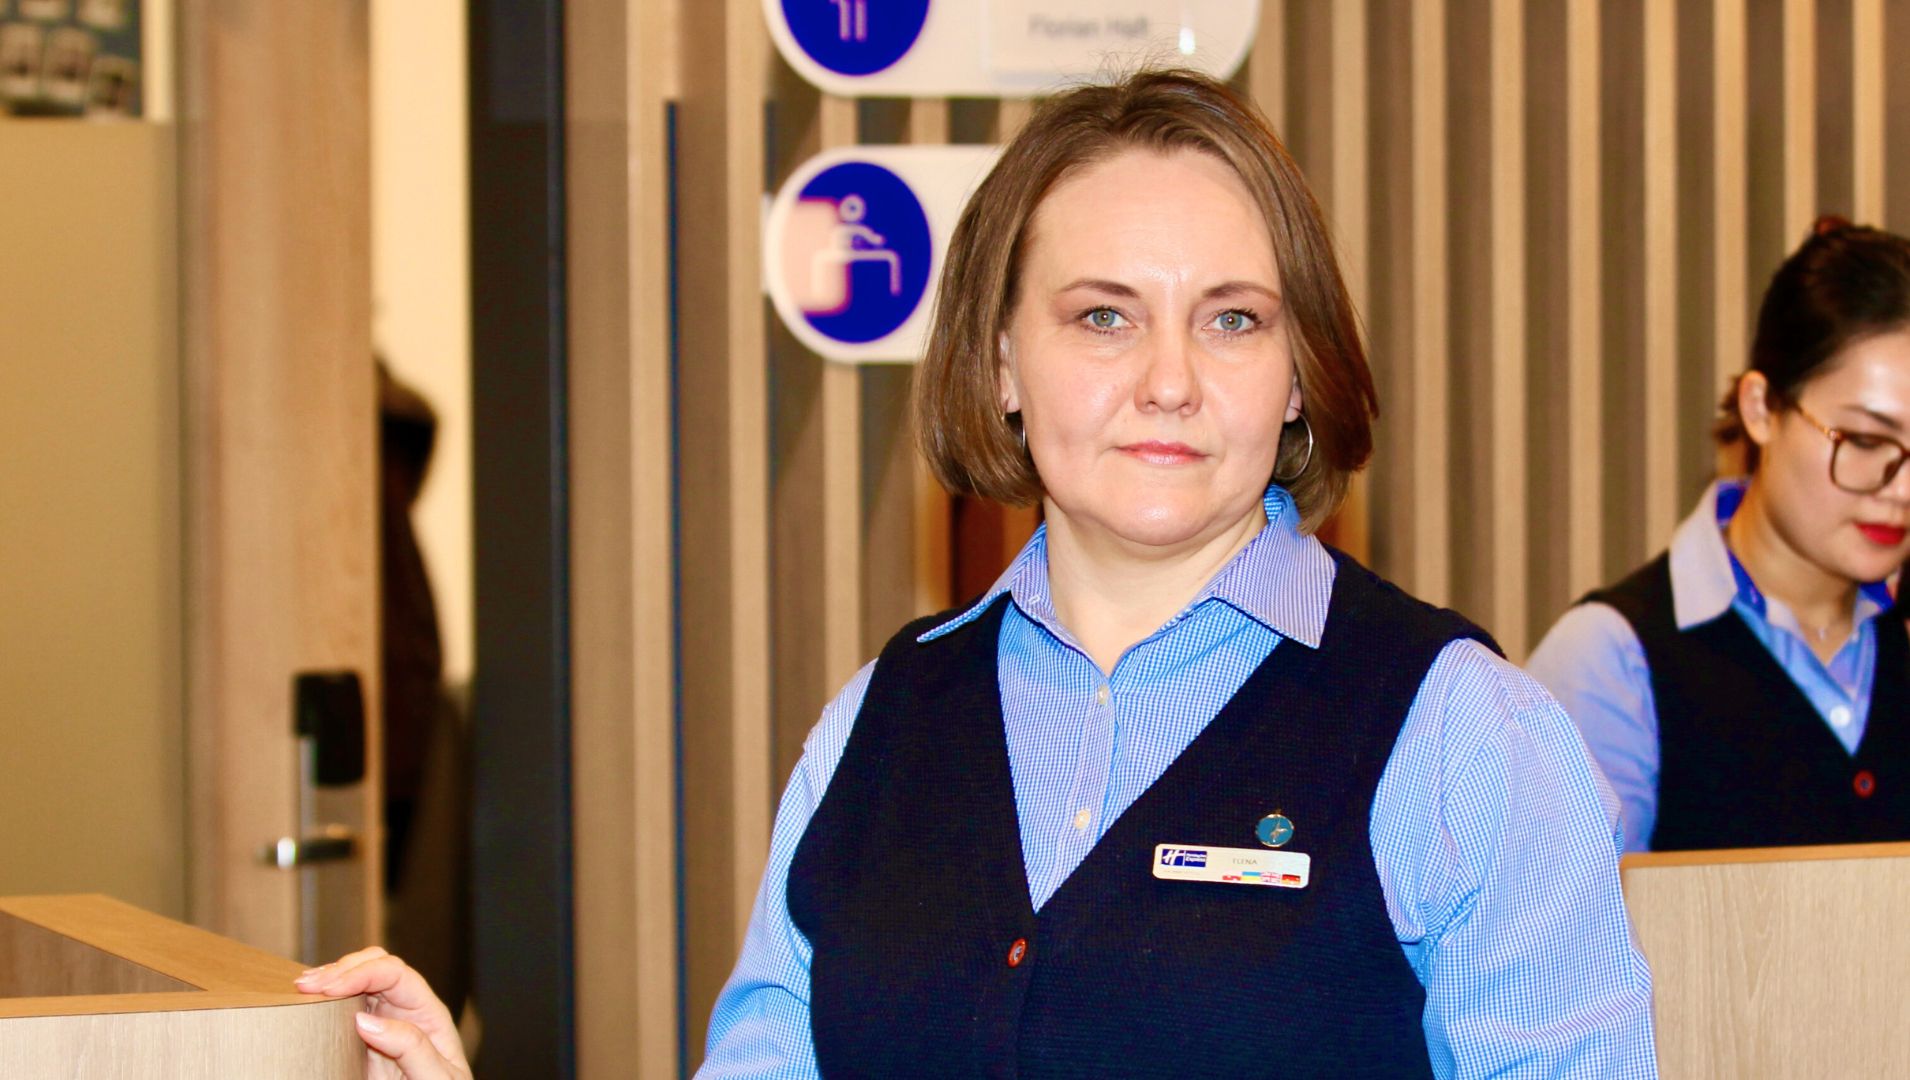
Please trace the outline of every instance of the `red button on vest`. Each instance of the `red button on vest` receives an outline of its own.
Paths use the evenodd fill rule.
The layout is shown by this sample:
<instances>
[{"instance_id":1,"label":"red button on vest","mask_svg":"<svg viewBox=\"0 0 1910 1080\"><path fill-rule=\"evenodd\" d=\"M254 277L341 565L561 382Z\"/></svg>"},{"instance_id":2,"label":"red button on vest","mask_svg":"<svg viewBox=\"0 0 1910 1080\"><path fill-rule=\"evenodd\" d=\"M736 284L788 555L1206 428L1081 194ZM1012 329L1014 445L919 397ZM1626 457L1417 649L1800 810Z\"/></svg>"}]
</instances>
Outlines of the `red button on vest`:
<instances>
[{"instance_id":1,"label":"red button on vest","mask_svg":"<svg viewBox=\"0 0 1910 1080\"><path fill-rule=\"evenodd\" d=\"M1027 952L1028 944L1026 938L1019 938L1014 941L1007 955L1007 963L1010 968L1017 967L1023 960Z\"/></svg>"},{"instance_id":2,"label":"red button on vest","mask_svg":"<svg viewBox=\"0 0 1910 1080\"><path fill-rule=\"evenodd\" d=\"M1860 798L1867 798L1871 797L1875 789L1876 784L1874 776L1870 770L1860 770L1853 779L1853 789Z\"/></svg>"}]
</instances>

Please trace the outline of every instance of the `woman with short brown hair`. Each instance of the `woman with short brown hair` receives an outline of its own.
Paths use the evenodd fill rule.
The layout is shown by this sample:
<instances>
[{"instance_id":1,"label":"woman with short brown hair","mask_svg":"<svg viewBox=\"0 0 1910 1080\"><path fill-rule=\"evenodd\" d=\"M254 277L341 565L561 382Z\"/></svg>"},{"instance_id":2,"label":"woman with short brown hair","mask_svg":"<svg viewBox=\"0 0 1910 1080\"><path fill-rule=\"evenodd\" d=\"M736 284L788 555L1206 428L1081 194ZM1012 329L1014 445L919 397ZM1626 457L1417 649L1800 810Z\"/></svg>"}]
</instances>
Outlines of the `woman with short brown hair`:
<instances>
[{"instance_id":1,"label":"woman with short brown hair","mask_svg":"<svg viewBox=\"0 0 1910 1080\"><path fill-rule=\"evenodd\" d=\"M915 410L925 451L951 490L1042 506L1045 522L996 584L972 604L908 625L826 708L784 793L744 950L712 1016L703 1077L934 1076L1653 1077L1649 975L1622 907L1611 799L1564 713L1463 618L1414 601L1312 536L1370 452L1375 392L1321 214L1265 120L1225 86L1191 73L1152 72L1063 94L1041 106L976 194L955 232ZM327 977L341 988L383 985L349 974Z\"/></svg>"},{"instance_id":2,"label":"woman with short brown hair","mask_svg":"<svg viewBox=\"0 0 1910 1080\"><path fill-rule=\"evenodd\" d=\"M950 245L927 354L917 371L914 405L920 444L937 477L949 491L1018 506L1041 501L1042 484L1019 441L1018 422L996 409L997 343L1007 331L1016 292L1016 270L1027 223L1043 195L1065 176L1128 150L1196 151L1224 161L1243 179L1278 254L1283 306L1291 315L1293 361L1313 407L1308 419L1283 431L1279 460L1306 529L1315 529L1339 508L1351 479L1370 457L1377 399L1362 346L1358 319L1343 283L1321 211L1285 147L1246 103L1215 96L1203 83L1165 76L1137 79L1122 92L1096 86L1076 91L1070 108L1038 111L973 196Z\"/></svg>"}]
</instances>

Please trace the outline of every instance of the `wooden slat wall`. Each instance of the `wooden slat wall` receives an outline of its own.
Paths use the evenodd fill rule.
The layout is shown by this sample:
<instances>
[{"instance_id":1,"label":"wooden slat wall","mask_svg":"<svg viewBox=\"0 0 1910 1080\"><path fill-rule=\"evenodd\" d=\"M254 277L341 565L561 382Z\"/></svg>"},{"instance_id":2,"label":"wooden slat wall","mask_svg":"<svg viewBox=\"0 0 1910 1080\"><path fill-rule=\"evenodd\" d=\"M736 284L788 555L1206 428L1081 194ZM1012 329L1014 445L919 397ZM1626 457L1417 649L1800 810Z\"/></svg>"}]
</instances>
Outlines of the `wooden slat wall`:
<instances>
[{"instance_id":1,"label":"wooden slat wall","mask_svg":"<svg viewBox=\"0 0 1910 1080\"><path fill-rule=\"evenodd\" d=\"M573 640L573 811L577 908L577 1060L584 1075L673 1077L679 1070L676 738L671 364L669 270L668 102L676 93L672 7L662 4L627 5L621 0L581 0L566 11L570 290L569 307L573 513L571 528Z\"/></svg>"},{"instance_id":2,"label":"wooden slat wall","mask_svg":"<svg viewBox=\"0 0 1910 1080\"><path fill-rule=\"evenodd\" d=\"M1367 331L1383 404L1375 463L1331 535L1401 585L1480 619L1518 660L1573 598L1661 548L1713 470L1708 424L1720 392L1743 364L1757 298L1771 271L1822 209L1910 229L1910 82L1889 60L1910 51L1910 0L1331 0L1262 0L1262 27L1237 83L1266 109L1326 206ZM765 855L774 801L824 703L908 616L939 609L991 580L1035 525L1034 513L951 503L927 476L909 444L906 367L835 367L808 353L770 318L760 293L760 203L803 160L827 146L1003 140L1028 118L1029 102L839 100L817 93L772 55L756 0L697 5L574 0L623 28L607 36L574 35L572 64L613 68L628 131L593 133L604 187L573 187L573 233L605 221L612 245L578 244L574 271L612 274L600 307L579 303L572 333L604 350L591 428L579 422L578 470L607 469L579 489L581 524L599 497L611 503L612 531L579 540L579 673L595 650L613 652L591 699L579 691L579 773L609 793L610 812L578 810L605 842L580 841L580 956L601 958L580 970L585 1073L614 1072L619 1053L639 1055L645 1071L671 1071L679 1047L655 1048L680 1026L693 1067L714 997L739 948ZM652 862L677 822L653 796L671 778L682 790L677 906L659 916L667 890L613 847L632 844ZM649 997L619 962L655 969L654 939L680 914L681 1013L668 978ZM659 117L674 102L678 126L667 155ZM672 355L659 299L674 284ZM654 184L674 172L674 222ZM655 523L675 520L675 567ZM613 586L592 610L582 598L595 582ZM635 1014L642 1033L602 1029ZM594 219L579 199L618 203ZM674 263L655 249L674 234ZM674 445L675 473L657 462Z\"/></svg>"}]
</instances>

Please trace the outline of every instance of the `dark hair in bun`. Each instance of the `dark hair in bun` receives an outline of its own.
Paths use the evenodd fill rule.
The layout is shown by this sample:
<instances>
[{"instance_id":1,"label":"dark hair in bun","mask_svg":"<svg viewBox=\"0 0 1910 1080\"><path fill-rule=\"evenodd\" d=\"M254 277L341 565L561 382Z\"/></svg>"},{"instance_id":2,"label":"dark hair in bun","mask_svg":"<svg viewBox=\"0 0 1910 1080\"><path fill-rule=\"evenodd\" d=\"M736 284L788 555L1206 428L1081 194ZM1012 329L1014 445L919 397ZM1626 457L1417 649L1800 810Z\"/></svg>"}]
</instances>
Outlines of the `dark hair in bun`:
<instances>
[{"instance_id":1,"label":"dark hair in bun","mask_svg":"<svg viewBox=\"0 0 1910 1080\"><path fill-rule=\"evenodd\" d=\"M1775 406L1794 405L1804 386L1849 345L1876 334L1910 327L1910 239L1868 226L1856 225L1836 214L1820 215L1798 249L1778 268L1765 292L1759 312L1748 368L1765 376ZM1758 447L1745 437L1735 382L1722 399L1715 434L1721 444L1745 444L1749 470L1758 467Z\"/></svg>"}]
</instances>

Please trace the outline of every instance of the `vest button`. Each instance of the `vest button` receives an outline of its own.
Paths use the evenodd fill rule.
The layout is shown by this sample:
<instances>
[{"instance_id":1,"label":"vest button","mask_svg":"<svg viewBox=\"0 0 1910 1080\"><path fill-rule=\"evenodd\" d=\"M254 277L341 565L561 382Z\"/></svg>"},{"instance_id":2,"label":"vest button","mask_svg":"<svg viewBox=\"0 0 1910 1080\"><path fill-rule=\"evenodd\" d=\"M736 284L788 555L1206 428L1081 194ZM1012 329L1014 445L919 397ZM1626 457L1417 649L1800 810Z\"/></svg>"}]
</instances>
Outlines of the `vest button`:
<instances>
[{"instance_id":1,"label":"vest button","mask_svg":"<svg viewBox=\"0 0 1910 1080\"><path fill-rule=\"evenodd\" d=\"M1019 938L1014 941L1009 950L1006 959L1007 965L1012 968L1018 967L1025 957L1028 949L1028 941L1024 938Z\"/></svg>"},{"instance_id":2,"label":"vest button","mask_svg":"<svg viewBox=\"0 0 1910 1080\"><path fill-rule=\"evenodd\" d=\"M1859 798L1870 798L1874 792L1876 784L1875 778L1871 771L1866 769L1858 771L1853 780L1853 789Z\"/></svg>"}]
</instances>

